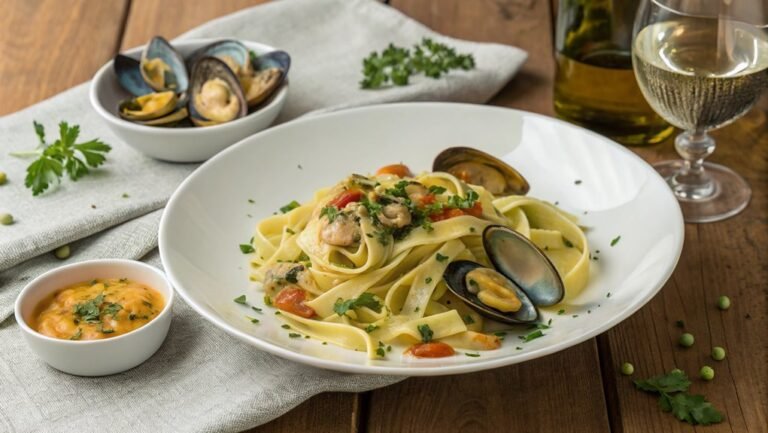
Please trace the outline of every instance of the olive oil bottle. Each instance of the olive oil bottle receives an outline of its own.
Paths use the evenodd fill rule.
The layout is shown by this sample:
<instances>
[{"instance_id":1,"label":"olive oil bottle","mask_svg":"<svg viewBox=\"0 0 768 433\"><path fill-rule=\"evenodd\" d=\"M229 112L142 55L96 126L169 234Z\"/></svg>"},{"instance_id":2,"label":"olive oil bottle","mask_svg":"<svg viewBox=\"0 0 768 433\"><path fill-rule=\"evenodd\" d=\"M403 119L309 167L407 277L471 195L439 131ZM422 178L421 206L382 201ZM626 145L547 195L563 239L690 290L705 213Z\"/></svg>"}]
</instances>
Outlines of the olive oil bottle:
<instances>
[{"instance_id":1,"label":"olive oil bottle","mask_svg":"<svg viewBox=\"0 0 768 433\"><path fill-rule=\"evenodd\" d=\"M657 143L665 139L673 132L673 128L652 110L641 93L633 71L631 52L632 27L639 0L561 0L558 12L556 35L556 49L557 70L554 92L554 109L559 117L593 130L626 145L636 146Z\"/></svg>"}]
</instances>

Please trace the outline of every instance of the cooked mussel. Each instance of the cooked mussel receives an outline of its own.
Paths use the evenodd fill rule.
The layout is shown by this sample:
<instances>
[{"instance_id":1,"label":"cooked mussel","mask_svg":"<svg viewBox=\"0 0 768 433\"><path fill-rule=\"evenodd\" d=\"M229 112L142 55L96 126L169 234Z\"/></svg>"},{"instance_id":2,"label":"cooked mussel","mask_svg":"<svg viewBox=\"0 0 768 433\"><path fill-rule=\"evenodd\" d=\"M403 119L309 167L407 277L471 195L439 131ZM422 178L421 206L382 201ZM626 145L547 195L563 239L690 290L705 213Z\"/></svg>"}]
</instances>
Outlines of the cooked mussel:
<instances>
[{"instance_id":1,"label":"cooked mussel","mask_svg":"<svg viewBox=\"0 0 768 433\"><path fill-rule=\"evenodd\" d=\"M189 76L183 59L179 52L172 47L169 42L160 36L155 36L149 43L143 52L140 61L140 72L147 85L156 91L160 92L165 91L173 91L177 93L183 93L187 90L189 83Z\"/></svg>"},{"instance_id":2,"label":"cooked mussel","mask_svg":"<svg viewBox=\"0 0 768 433\"><path fill-rule=\"evenodd\" d=\"M119 107L119 115L127 120L144 121L161 118L174 111L178 102L178 96L172 91L155 92L136 97L122 102Z\"/></svg>"},{"instance_id":3,"label":"cooked mussel","mask_svg":"<svg viewBox=\"0 0 768 433\"><path fill-rule=\"evenodd\" d=\"M189 107L191 121L198 126L210 126L234 120L247 115L247 104L238 80L230 68L220 59L213 57L202 57L195 62L192 72L189 91L190 95Z\"/></svg>"},{"instance_id":4,"label":"cooked mussel","mask_svg":"<svg viewBox=\"0 0 768 433\"><path fill-rule=\"evenodd\" d=\"M505 226L491 225L486 228L482 235L484 249L494 268L489 268L471 261L457 261L450 264L443 275L450 290L478 312L491 319L510 324L534 322L539 317L537 306L550 306L559 303L564 297L564 285L556 269L543 252L521 234Z\"/></svg>"},{"instance_id":5,"label":"cooked mussel","mask_svg":"<svg viewBox=\"0 0 768 433\"><path fill-rule=\"evenodd\" d=\"M283 51L275 51L257 57L241 42L234 40L222 40L199 49L190 56L189 64L193 65L205 57L216 57L225 63L237 77L249 107L254 107L268 98L284 81L290 66L290 56Z\"/></svg>"},{"instance_id":6,"label":"cooked mussel","mask_svg":"<svg viewBox=\"0 0 768 433\"><path fill-rule=\"evenodd\" d=\"M519 195L525 195L530 189L529 185L525 178L516 170L497 158L479 150L467 147L451 147L438 154L433 163L433 171L440 171L449 173L468 183L482 186L496 196Z\"/></svg>"}]
</instances>

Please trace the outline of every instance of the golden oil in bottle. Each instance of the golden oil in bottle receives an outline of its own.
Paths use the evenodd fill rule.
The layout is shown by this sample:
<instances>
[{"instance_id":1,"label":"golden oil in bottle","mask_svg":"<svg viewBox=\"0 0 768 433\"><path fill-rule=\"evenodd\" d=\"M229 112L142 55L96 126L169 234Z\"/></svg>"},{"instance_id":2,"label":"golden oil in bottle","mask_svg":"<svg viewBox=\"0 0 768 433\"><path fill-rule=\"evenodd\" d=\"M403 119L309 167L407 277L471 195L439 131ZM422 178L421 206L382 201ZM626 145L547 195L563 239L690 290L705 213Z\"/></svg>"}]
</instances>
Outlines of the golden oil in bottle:
<instances>
[{"instance_id":1,"label":"golden oil in bottle","mask_svg":"<svg viewBox=\"0 0 768 433\"><path fill-rule=\"evenodd\" d=\"M636 2L625 0L566 0L560 2L557 33L557 70L554 92L554 106L557 116L607 136L623 144L636 146L657 143L668 137L673 131L673 127L656 114L646 101L639 88L632 68L631 45L631 31Z\"/></svg>"}]
</instances>

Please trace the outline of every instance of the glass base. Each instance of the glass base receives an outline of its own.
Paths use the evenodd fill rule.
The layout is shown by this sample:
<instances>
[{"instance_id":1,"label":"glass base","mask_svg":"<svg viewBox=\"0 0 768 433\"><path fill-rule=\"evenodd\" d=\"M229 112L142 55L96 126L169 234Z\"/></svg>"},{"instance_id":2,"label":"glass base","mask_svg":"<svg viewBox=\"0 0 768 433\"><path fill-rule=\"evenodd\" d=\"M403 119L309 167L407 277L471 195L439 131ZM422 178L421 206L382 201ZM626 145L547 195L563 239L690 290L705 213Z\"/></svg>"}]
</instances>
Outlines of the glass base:
<instances>
[{"instance_id":1,"label":"glass base","mask_svg":"<svg viewBox=\"0 0 768 433\"><path fill-rule=\"evenodd\" d=\"M732 170L722 165L706 162L702 163L707 177L706 184L691 186L680 183L676 179L684 164L683 160L673 160L660 162L653 165L656 170L667 182L677 197L682 210L685 221L691 223L700 223L720 221L735 215L742 211L749 203L751 196L751 189L745 180L738 174Z\"/></svg>"}]
</instances>

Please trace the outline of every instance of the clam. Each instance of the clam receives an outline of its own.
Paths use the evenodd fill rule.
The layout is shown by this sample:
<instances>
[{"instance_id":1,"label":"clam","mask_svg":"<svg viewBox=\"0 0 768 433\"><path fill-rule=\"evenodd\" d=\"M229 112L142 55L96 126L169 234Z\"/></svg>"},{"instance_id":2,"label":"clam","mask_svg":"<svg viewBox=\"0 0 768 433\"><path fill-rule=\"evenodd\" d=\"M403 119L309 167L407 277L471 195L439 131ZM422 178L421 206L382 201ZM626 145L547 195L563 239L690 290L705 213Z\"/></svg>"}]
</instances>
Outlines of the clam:
<instances>
[{"instance_id":1,"label":"clam","mask_svg":"<svg viewBox=\"0 0 768 433\"><path fill-rule=\"evenodd\" d=\"M281 86L284 81L290 66L290 57L285 51L275 51L259 56L254 55L244 44L235 40L222 40L199 49L192 54L189 59L189 64L193 65L203 57L215 57L223 61L233 72L237 76L249 107L254 107L268 98L277 89Z\"/></svg>"},{"instance_id":2,"label":"clam","mask_svg":"<svg viewBox=\"0 0 768 433\"><path fill-rule=\"evenodd\" d=\"M192 72L189 91L190 95L189 107L191 121L198 126L209 126L227 122L240 118L247 114L247 103L238 79L227 65L220 59L213 57L202 57L195 62Z\"/></svg>"},{"instance_id":3,"label":"clam","mask_svg":"<svg viewBox=\"0 0 768 433\"><path fill-rule=\"evenodd\" d=\"M471 261L457 261L450 264L443 275L449 289L479 313L491 319L508 324L530 323L536 321L539 315L537 307L555 305L563 299L565 291L563 283L556 269L543 252L521 234L505 226L490 225L482 233L484 249L494 268L489 268Z\"/></svg>"},{"instance_id":4,"label":"clam","mask_svg":"<svg viewBox=\"0 0 768 433\"><path fill-rule=\"evenodd\" d=\"M497 196L518 195L525 195L530 189L529 185L525 178L516 170L497 158L479 150L467 147L453 147L440 152L433 162L433 171L440 171L449 173L468 183L482 186L491 193Z\"/></svg>"},{"instance_id":5,"label":"clam","mask_svg":"<svg viewBox=\"0 0 768 433\"><path fill-rule=\"evenodd\" d=\"M185 93L189 84L189 76L182 56L171 46L169 42L160 36L156 36L149 43L142 54L140 64L140 72L147 85L156 91L160 92L169 90L179 93Z\"/></svg>"}]
</instances>

